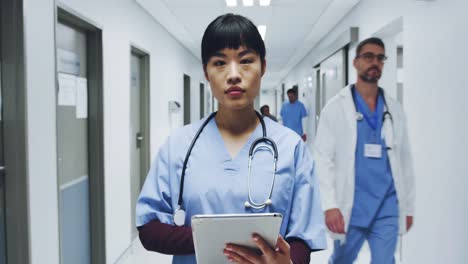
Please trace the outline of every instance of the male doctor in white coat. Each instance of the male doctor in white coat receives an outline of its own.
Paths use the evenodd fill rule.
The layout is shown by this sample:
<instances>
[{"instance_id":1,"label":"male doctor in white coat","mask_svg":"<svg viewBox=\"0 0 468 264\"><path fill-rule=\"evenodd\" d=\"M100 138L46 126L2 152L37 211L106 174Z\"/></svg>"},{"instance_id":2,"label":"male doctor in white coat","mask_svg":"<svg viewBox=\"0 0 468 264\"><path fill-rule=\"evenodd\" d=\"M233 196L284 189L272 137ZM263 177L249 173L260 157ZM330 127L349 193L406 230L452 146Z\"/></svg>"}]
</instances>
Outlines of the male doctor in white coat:
<instances>
[{"instance_id":1,"label":"male doctor in white coat","mask_svg":"<svg viewBox=\"0 0 468 264\"><path fill-rule=\"evenodd\" d=\"M353 63L358 75L356 83L346 87L328 102L321 113L314 149L318 179L319 178L326 224L334 241L334 251L328 262L336 264L353 263L366 239L369 243L371 254L371 263L395 263L394 256L399 234L407 232L413 224L414 204L414 176L408 139L405 114L400 104L388 96L378 85L386 57L384 44L379 38L370 38L363 41L358 45Z\"/></svg>"}]
</instances>

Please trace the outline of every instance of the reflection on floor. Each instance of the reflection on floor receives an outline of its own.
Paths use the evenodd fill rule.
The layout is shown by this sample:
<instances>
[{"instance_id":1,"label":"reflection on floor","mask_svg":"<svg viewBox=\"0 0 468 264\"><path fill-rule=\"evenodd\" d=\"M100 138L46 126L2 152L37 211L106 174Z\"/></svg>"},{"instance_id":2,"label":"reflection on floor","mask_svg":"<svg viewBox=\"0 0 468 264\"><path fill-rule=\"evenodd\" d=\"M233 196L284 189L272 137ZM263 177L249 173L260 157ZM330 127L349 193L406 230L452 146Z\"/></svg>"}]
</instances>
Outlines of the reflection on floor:
<instances>
[{"instance_id":1,"label":"reflection on floor","mask_svg":"<svg viewBox=\"0 0 468 264\"><path fill-rule=\"evenodd\" d=\"M140 243L139 239L136 239L133 244L131 248L128 249L126 253L116 264L171 264L172 256L164 255L153 252L149 252L144 249ZM311 258L311 263L316 264L324 264L328 263L328 259L332 251L332 248L318 252L312 253ZM370 255L368 246L365 243L355 263L356 264L366 264L370 263ZM396 264L403 263L399 261L399 255L395 255ZM332 247L332 242L330 239L328 242L329 247Z\"/></svg>"}]
</instances>

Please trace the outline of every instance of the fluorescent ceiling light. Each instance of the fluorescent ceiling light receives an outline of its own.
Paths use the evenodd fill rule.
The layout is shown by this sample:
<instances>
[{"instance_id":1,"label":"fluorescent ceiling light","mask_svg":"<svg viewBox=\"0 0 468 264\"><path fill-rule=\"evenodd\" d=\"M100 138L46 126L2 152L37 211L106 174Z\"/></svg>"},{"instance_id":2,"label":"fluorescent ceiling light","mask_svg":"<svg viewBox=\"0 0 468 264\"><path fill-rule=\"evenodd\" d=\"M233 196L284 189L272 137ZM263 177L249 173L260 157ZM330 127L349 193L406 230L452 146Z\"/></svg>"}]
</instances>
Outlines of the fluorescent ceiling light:
<instances>
[{"instance_id":1,"label":"fluorescent ceiling light","mask_svg":"<svg viewBox=\"0 0 468 264\"><path fill-rule=\"evenodd\" d=\"M254 2L253 0L241 0L243 1L243 5L246 6L253 6Z\"/></svg>"},{"instance_id":2,"label":"fluorescent ceiling light","mask_svg":"<svg viewBox=\"0 0 468 264\"><path fill-rule=\"evenodd\" d=\"M226 3L228 7L232 7L237 6L237 0L226 0Z\"/></svg>"},{"instance_id":3,"label":"fluorescent ceiling light","mask_svg":"<svg viewBox=\"0 0 468 264\"><path fill-rule=\"evenodd\" d=\"M269 0L259 0L260 7L261 6L269 6L271 1Z\"/></svg>"},{"instance_id":4,"label":"fluorescent ceiling light","mask_svg":"<svg viewBox=\"0 0 468 264\"><path fill-rule=\"evenodd\" d=\"M266 25L259 25L258 28L258 30L263 40L265 41L266 29Z\"/></svg>"}]
</instances>

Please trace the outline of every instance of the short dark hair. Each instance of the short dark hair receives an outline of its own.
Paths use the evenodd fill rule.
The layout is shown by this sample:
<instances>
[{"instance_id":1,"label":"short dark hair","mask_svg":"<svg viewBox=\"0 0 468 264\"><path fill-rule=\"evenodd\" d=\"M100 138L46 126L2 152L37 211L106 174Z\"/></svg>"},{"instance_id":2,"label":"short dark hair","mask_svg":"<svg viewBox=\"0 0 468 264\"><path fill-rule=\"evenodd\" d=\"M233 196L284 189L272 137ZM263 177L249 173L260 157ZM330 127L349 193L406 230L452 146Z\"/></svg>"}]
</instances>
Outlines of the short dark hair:
<instances>
[{"instance_id":1,"label":"short dark hair","mask_svg":"<svg viewBox=\"0 0 468 264\"><path fill-rule=\"evenodd\" d=\"M225 48L234 49L238 49L241 45L256 52L260 56L262 65L263 65L265 59L266 51L264 42L257 28L247 17L235 14L229 13L220 16L210 23L206 29L203 36L201 46L201 56L203 65L206 65L213 54Z\"/></svg>"},{"instance_id":2,"label":"short dark hair","mask_svg":"<svg viewBox=\"0 0 468 264\"><path fill-rule=\"evenodd\" d=\"M291 88L287 90L287 94L294 93L292 94L297 95L297 93L296 89L292 88Z\"/></svg>"},{"instance_id":3,"label":"short dark hair","mask_svg":"<svg viewBox=\"0 0 468 264\"><path fill-rule=\"evenodd\" d=\"M265 104L266 105L264 105L260 108L260 112L263 114L264 111L267 107L269 110L269 106Z\"/></svg>"},{"instance_id":4,"label":"short dark hair","mask_svg":"<svg viewBox=\"0 0 468 264\"><path fill-rule=\"evenodd\" d=\"M379 38L375 37L371 37L364 40L359 43L356 49L356 58L359 56L361 51L363 47L364 46L368 44L373 44L382 47L385 51L385 46L383 41Z\"/></svg>"}]
</instances>

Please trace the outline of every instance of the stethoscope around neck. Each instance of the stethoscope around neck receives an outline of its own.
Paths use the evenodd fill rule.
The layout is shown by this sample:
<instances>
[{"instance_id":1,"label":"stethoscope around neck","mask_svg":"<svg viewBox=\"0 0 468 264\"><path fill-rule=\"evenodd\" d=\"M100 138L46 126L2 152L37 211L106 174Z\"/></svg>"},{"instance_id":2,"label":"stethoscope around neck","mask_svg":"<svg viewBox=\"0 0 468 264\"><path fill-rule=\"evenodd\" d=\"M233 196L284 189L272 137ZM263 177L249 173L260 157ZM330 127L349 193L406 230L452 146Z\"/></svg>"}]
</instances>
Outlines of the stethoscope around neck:
<instances>
[{"instance_id":1,"label":"stethoscope around neck","mask_svg":"<svg viewBox=\"0 0 468 264\"><path fill-rule=\"evenodd\" d=\"M258 112L255 112L262 126L262 137L255 139L249 150L248 177L247 181L248 195L247 199L244 204L245 208L261 209L272 204L271 198L273 190L276 174L278 156L278 152L276 144L272 139L267 137L266 128L263 118ZM273 155L273 174L269 192L267 199L263 202L255 202L252 197L250 181L251 177L252 161L255 153L260 150L267 150ZM195 135L195 136L190 145L185 157L182 170L180 185L178 202L178 206L173 215L173 218L175 225L180 226L184 225L186 215L183 203L183 193L185 176L187 164L192 150L201 133L210 120L214 118L217 112L214 112L206 119Z\"/></svg>"},{"instance_id":2,"label":"stethoscope around neck","mask_svg":"<svg viewBox=\"0 0 468 264\"><path fill-rule=\"evenodd\" d=\"M392 115L389 111L389 108L387 104L383 89L379 87L378 88L378 95L381 95L384 103L385 108L383 113L382 120L382 130L386 130L385 122L387 119L390 121L391 125L388 130L387 134L388 134L392 133L386 137L387 150L390 150L393 143L393 119ZM364 117L363 113L359 112L358 109L356 99L356 89L354 83L351 87L351 92L355 109L355 114L357 122L358 121L360 121L364 119Z\"/></svg>"}]
</instances>

